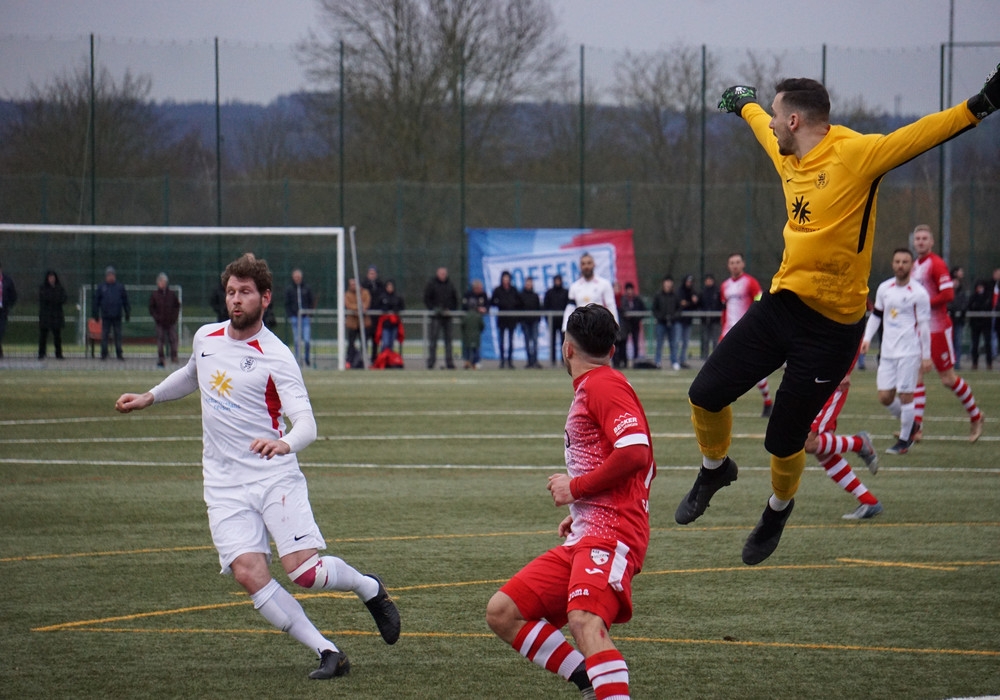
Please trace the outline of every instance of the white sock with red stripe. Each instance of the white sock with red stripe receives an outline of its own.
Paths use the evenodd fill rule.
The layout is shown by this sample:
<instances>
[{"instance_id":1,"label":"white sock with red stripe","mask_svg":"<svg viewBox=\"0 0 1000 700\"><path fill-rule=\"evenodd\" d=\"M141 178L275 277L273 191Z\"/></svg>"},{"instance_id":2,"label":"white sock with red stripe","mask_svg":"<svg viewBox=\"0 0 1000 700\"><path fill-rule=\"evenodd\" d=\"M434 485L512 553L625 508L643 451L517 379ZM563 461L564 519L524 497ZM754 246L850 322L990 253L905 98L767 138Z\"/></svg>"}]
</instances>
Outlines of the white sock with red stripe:
<instances>
[{"instance_id":1,"label":"white sock with red stripe","mask_svg":"<svg viewBox=\"0 0 1000 700\"><path fill-rule=\"evenodd\" d=\"M829 477L846 491L857 498L862 504L874 504L878 502L856 475L848 462L839 454L835 454L819 461Z\"/></svg>"},{"instance_id":2,"label":"white sock with red stripe","mask_svg":"<svg viewBox=\"0 0 1000 700\"><path fill-rule=\"evenodd\" d=\"M336 557L314 555L289 574L289 578L298 585L308 589L353 592L363 601L368 601L378 594L378 582L373 578L362 574L342 560Z\"/></svg>"},{"instance_id":3,"label":"white sock with red stripe","mask_svg":"<svg viewBox=\"0 0 1000 700\"><path fill-rule=\"evenodd\" d=\"M859 452L864 444L859 436L842 436L831 433L823 433L818 436L818 445L815 454L818 459L832 455L839 455L846 452Z\"/></svg>"},{"instance_id":4,"label":"white sock with red stripe","mask_svg":"<svg viewBox=\"0 0 1000 700\"><path fill-rule=\"evenodd\" d=\"M915 411L914 416L914 420L920 427L922 424L926 402L926 390L925 385L921 382L916 387L913 402Z\"/></svg>"},{"instance_id":5,"label":"white sock with red stripe","mask_svg":"<svg viewBox=\"0 0 1000 700\"><path fill-rule=\"evenodd\" d=\"M768 380L763 378L757 385L763 399L764 405L772 405L772 400L770 394Z\"/></svg>"},{"instance_id":6,"label":"white sock with red stripe","mask_svg":"<svg viewBox=\"0 0 1000 700\"><path fill-rule=\"evenodd\" d=\"M981 413L978 407L974 396L969 386L961 377L957 377L955 383L951 388L952 392L958 397L970 417L970 420L975 421L980 419Z\"/></svg>"},{"instance_id":7,"label":"white sock with red stripe","mask_svg":"<svg viewBox=\"0 0 1000 700\"><path fill-rule=\"evenodd\" d=\"M630 696L628 670L626 663L620 652L614 649L599 652L586 658L587 672L598 700L628 700Z\"/></svg>"},{"instance_id":8,"label":"white sock with red stripe","mask_svg":"<svg viewBox=\"0 0 1000 700\"><path fill-rule=\"evenodd\" d=\"M512 643L514 650L537 665L569 681L573 672L584 660L583 655L571 646L559 629L543 620L526 622L519 631Z\"/></svg>"}]
</instances>

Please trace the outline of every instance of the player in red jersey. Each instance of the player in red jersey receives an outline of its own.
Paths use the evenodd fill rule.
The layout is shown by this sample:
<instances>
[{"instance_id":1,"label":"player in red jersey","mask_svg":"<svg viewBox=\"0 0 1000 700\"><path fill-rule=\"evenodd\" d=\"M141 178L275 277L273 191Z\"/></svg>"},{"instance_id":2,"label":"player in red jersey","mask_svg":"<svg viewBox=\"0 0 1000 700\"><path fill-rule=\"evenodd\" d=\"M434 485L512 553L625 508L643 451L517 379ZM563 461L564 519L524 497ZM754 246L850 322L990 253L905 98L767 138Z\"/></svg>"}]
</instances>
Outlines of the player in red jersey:
<instances>
[{"instance_id":1,"label":"player in red jersey","mask_svg":"<svg viewBox=\"0 0 1000 700\"><path fill-rule=\"evenodd\" d=\"M859 504L855 510L842 516L846 520L870 519L881 513L884 509L877 499L858 478L851 466L843 456L844 452L857 452L871 473L877 473L878 467L877 455L873 447L870 436L865 430L850 436L836 435L837 420L846 401L850 386L850 370L813 421L804 446L805 451L814 455L831 479L858 500Z\"/></svg>"},{"instance_id":2,"label":"player in red jersey","mask_svg":"<svg viewBox=\"0 0 1000 700\"><path fill-rule=\"evenodd\" d=\"M610 367L618 326L609 310L594 303L576 309L568 318L562 351L564 364L573 380L574 396L565 427L565 454L568 473L549 476L548 487L556 506L569 506L569 514L559 523L558 534L566 541L531 561L492 596L485 615L492 630L526 659L576 684L586 698L629 698L628 666L608 634L611 625L627 622L632 617L631 582L642 566L649 541L648 503L650 486L656 471L649 428L641 402L623 375ZM560 629L567 624L578 649L571 646Z\"/></svg>"},{"instance_id":3,"label":"player in red jersey","mask_svg":"<svg viewBox=\"0 0 1000 700\"><path fill-rule=\"evenodd\" d=\"M943 259L933 252L934 239L930 226L921 223L913 231L913 245L916 255L911 277L922 284L930 297L931 307L930 331L931 335L931 357L942 384L957 396L970 417L970 442L977 441L983 432L984 416L977 404L971 388L955 371L954 362L955 355L952 334L952 322L948 312L948 305L954 298L953 282L947 265ZM925 390L922 371L915 394L917 430L922 433L922 421L925 398Z\"/></svg>"},{"instance_id":4,"label":"player in red jersey","mask_svg":"<svg viewBox=\"0 0 1000 700\"><path fill-rule=\"evenodd\" d=\"M742 253L732 253L727 261L730 277L720 284L720 298L723 305L720 340L745 314L753 302L760 299L762 295L762 288L757 279L745 272L745 261ZM766 377L756 384L764 401L761 417L770 417L773 403L771 398L768 381Z\"/></svg>"}]
</instances>

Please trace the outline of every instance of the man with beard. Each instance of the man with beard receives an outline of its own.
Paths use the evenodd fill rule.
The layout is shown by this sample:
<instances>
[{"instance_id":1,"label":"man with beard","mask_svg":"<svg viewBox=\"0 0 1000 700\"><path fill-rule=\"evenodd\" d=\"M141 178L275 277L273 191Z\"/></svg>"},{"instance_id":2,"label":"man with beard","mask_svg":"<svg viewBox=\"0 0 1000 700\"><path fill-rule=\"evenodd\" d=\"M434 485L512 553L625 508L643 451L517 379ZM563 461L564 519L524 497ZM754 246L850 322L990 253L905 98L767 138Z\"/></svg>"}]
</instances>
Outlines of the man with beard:
<instances>
[{"instance_id":1,"label":"man with beard","mask_svg":"<svg viewBox=\"0 0 1000 700\"><path fill-rule=\"evenodd\" d=\"M204 496L208 509L210 528L223 573L230 573L249 595L256 609L275 626L314 651L320 658L320 666L308 675L315 680L344 676L351 667L346 655L314 626L297 600L270 575L271 539L275 542L282 566L292 581L310 591L353 591L370 611L385 642L395 644L401 631L398 611L378 576L363 575L338 557L318 555L326 546L309 504L306 482L295 455L316 439L316 424L300 369L288 347L262 324L264 312L272 300L272 276L266 262L248 253L230 264L222 275L230 321L205 325L196 332L189 362L145 394L124 393L114 407L121 413L144 409L156 402L175 400L200 390L202 403ZM286 432L284 417L291 419L293 430Z\"/></svg>"}]
</instances>

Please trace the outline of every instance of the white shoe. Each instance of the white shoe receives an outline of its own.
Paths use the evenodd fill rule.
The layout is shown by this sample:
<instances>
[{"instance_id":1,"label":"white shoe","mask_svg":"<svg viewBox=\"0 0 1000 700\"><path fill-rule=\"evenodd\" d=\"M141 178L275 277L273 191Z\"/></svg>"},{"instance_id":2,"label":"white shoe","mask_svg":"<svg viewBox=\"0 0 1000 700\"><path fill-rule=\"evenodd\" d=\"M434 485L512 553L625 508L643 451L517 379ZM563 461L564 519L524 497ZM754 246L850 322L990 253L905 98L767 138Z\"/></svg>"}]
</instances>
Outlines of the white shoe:
<instances>
[{"instance_id":1,"label":"white shoe","mask_svg":"<svg viewBox=\"0 0 1000 700\"><path fill-rule=\"evenodd\" d=\"M680 364L678 363L673 363L672 365L672 369L675 371L679 371L681 368Z\"/></svg>"},{"instance_id":2,"label":"white shoe","mask_svg":"<svg viewBox=\"0 0 1000 700\"><path fill-rule=\"evenodd\" d=\"M862 504L854 511L842 516L843 519L852 520L856 520L869 519L875 517L883 511L883 506L879 503L873 504Z\"/></svg>"}]
</instances>

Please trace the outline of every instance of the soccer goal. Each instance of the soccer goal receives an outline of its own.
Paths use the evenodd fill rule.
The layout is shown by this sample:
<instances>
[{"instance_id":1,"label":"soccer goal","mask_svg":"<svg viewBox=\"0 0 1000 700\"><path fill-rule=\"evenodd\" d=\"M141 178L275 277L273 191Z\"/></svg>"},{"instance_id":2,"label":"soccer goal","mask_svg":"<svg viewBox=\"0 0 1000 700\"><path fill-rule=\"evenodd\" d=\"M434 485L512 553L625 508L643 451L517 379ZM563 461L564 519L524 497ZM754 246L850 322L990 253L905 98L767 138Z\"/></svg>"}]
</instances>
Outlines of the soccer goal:
<instances>
[{"instance_id":1,"label":"soccer goal","mask_svg":"<svg viewBox=\"0 0 1000 700\"><path fill-rule=\"evenodd\" d=\"M14 312L18 321L31 328L16 329L8 325L8 334L37 335L37 290L47 271L54 269L71 298L65 310L67 328L85 328L87 313L86 303L76 305L72 289L92 289L103 281L106 267L115 267L118 281L138 292L130 298L133 319L148 320L148 288L162 271L168 275L171 287L184 287L183 313L186 323L194 327L217 319L212 303L220 284L220 275L227 264L247 251L267 260L273 275L272 306L277 324L271 328L290 345L294 344L285 306L286 289L291 283L291 271L300 269L320 308L335 310L326 323L313 326L313 345L327 366L345 369L344 291L346 286L344 229L340 227L188 227L166 226L89 226L22 224L0 224L0 265L17 283L20 298ZM123 334L129 340L129 328Z\"/></svg>"}]
</instances>

